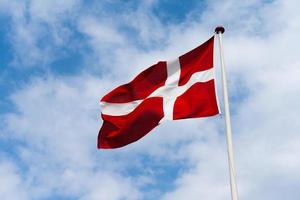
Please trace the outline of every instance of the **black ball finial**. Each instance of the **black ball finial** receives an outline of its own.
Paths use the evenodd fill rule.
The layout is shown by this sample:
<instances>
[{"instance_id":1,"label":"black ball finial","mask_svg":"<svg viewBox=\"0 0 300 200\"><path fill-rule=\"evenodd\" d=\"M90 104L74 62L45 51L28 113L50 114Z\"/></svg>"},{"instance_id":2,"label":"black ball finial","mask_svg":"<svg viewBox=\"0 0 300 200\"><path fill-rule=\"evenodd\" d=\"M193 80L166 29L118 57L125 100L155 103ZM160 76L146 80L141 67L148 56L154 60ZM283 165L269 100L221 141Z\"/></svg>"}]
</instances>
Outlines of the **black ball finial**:
<instances>
[{"instance_id":1,"label":"black ball finial","mask_svg":"<svg viewBox=\"0 0 300 200\"><path fill-rule=\"evenodd\" d=\"M222 35L225 31L225 28L223 26L219 26L215 28L215 32L216 34L221 33Z\"/></svg>"}]
</instances>

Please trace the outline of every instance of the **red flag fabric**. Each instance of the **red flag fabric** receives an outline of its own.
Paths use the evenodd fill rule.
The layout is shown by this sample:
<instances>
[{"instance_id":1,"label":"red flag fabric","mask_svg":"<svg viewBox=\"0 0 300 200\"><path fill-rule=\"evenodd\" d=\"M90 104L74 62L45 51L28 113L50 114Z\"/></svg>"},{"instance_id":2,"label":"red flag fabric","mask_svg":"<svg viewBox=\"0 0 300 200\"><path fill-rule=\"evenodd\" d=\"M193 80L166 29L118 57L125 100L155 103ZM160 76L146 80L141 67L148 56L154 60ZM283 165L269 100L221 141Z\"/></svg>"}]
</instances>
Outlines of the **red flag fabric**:
<instances>
[{"instance_id":1,"label":"red flag fabric","mask_svg":"<svg viewBox=\"0 0 300 200\"><path fill-rule=\"evenodd\" d=\"M104 96L100 101L103 123L98 136L98 148L109 149L122 147L136 141L144 136L161 123L166 120L174 120L190 118L209 117L220 113L216 94L214 76L213 59L214 37L213 37L201 45L171 62L167 61L161 61L145 70L138 75L130 82L116 88Z\"/></svg>"}]
</instances>

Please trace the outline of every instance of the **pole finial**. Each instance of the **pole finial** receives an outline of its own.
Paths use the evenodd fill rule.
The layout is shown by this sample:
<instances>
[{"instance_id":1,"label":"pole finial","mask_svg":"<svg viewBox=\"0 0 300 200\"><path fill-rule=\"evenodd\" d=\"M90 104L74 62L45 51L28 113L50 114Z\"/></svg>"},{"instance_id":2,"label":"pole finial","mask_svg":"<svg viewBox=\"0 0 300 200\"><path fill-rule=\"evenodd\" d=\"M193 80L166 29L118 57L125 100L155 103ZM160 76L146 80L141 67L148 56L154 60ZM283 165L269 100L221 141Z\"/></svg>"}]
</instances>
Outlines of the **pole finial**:
<instances>
[{"instance_id":1,"label":"pole finial","mask_svg":"<svg viewBox=\"0 0 300 200\"><path fill-rule=\"evenodd\" d=\"M222 35L225 31L225 28L223 26L219 26L215 28L215 32L216 34L221 33Z\"/></svg>"}]
</instances>

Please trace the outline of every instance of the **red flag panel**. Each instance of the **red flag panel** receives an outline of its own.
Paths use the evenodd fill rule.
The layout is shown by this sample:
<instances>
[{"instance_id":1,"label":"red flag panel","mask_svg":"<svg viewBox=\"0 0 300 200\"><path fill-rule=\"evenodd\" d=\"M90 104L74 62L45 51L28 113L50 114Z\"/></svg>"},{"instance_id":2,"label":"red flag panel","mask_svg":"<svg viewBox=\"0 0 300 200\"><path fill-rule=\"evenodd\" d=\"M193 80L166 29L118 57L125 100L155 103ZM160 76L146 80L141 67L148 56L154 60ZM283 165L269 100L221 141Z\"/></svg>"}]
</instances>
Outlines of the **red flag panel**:
<instances>
[{"instance_id":1,"label":"red flag panel","mask_svg":"<svg viewBox=\"0 0 300 200\"><path fill-rule=\"evenodd\" d=\"M176 99L174 106L173 115L173 119L176 120L180 119L191 118L206 117L215 115L219 113L216 97L215 91L214 80L210 80L210 81L203 83L197 83L192 86L184 93Z\"/></svg>"},{"instance_id":2,"label":"red flag panel","mask_svg":"<svg viewBox=\"0 0 300 200\"><path fill-rule=\"evenodd\" d=\"M104 121L99 133L98 138L98 148L108 149L121 147L131 143L139 139L145 135L158 125L160 120L163 118L163 98L159 97L152 97L145 100L132 112L126 115L121 116L117 116L101 115Z\"/></svg>"},{"instance_id":3,"label":"red flag panel","mask_svg":"<svg viewBox=\"0 0 300 200\"><path fill-rule=\"evenodd\" d=\"M158 88L164 85L167 78L167 75L166 62L158 62L158 63L150 67L142 72L138 75L130 82L126 84L120 86L116 88L103 97L101 100L102 101L113 103L125 103L133 101L147 98L150 94Z\"/></svg>"},{"instance_id":4,"label":"red flag panel","mask_svg":"<svg viewBox=\"0 0 300 200\"><path fill-rule=\"evenodd\" d=\"M210 69L213 67L213 54L214 40L214 36L207 41L198 47L183 55L179 57L179 59L181 70L179 82L179 86L186 84L189 80L192 75L196 72L203 71Z\"/></svg>"}]
</instances>

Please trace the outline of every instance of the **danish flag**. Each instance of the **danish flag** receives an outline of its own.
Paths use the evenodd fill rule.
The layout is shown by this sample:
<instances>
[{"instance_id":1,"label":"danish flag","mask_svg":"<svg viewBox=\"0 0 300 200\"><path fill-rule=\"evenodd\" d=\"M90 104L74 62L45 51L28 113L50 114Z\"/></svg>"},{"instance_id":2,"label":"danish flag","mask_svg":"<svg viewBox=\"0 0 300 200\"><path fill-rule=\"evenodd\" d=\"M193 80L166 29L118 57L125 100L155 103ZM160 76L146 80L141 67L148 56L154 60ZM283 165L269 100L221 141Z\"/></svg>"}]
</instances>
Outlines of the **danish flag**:
<instances>
[{"instance_id":1,"label":"danish flag","mask_svg":"<svg viewBox=\"0 0 300 200\"><path fill-rule=\"evenodd\" d=\"M219 114L219 108L216 95L215 80L213 62L214 36L201 45L176 59L172 61L161 61L145 70L139 74L130 82L116 88L107 94L101 99L100 104L102 111L102 115L103 123L98 136L98 148L108 149L121 147L136 141L144 136L161 123L166 120L174 120L190 118L208 117Z\"/></svg>"}]
</instances>

